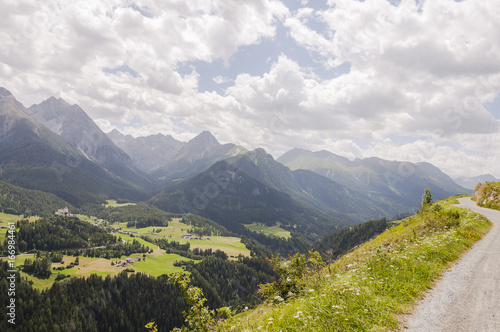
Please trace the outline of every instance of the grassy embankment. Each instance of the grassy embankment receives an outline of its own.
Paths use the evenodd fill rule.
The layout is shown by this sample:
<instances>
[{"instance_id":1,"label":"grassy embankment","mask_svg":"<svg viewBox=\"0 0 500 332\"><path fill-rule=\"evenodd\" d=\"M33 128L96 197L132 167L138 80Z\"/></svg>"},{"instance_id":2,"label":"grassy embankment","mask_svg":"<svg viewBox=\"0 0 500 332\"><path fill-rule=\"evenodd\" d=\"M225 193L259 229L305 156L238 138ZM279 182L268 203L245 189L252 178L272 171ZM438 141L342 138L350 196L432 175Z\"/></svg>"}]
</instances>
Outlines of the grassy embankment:
<instances>
[{"instance_id":1,"label":"grassy embankment","mask_svg":"<svg viewBox=\"0 0 500 332\"><path fill-rule=\"evenodd\" d=\"M500 183L489 182L484 183L480 183L475 187L475 192L472 196L472 199L476 201L478 205L484 207L493 209L500 210Z\"/></svg>"},{"instance_id":2,"label":"grassy embankment","mask_svg":"<svg viewBox=\"0 0 500 332\"><path fill-rule=\"evenodd\" d=\"M442 201L431 206L423 212L405 219L398 225L388 230L373 240L366 243L327 267L317 275L306 279L307 285L306 290L298 297L287 303L262 305L253 310L236 316L220 329L230 329L234 331L375 331L397 330L401 326L398 317L411 311L412 307L436 281L445 270L490 229L491 223L483 217L470 211L453 207ZM450 204L457 200L448 200Z\"/></svg>"}]
</instances>

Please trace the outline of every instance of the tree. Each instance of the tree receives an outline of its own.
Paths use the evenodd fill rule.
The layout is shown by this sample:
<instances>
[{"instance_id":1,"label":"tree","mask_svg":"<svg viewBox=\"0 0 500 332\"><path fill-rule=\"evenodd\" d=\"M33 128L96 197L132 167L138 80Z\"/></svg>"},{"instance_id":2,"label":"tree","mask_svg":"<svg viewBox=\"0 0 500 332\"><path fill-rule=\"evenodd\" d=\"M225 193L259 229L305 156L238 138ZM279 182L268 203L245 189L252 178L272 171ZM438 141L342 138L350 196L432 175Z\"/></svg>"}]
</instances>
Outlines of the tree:
<instances>
[{"instance_id":1,"label":"tree","mask_svg":"<svg viewBox=\"0 0 500 332\"><path fill-rule=\"evenodd\" d=\"M432 203L432 196L431 191L427 188L426 188L424 193L422 197L422 206L425 206L431 203Z\"/></svg>"}]
</instances>

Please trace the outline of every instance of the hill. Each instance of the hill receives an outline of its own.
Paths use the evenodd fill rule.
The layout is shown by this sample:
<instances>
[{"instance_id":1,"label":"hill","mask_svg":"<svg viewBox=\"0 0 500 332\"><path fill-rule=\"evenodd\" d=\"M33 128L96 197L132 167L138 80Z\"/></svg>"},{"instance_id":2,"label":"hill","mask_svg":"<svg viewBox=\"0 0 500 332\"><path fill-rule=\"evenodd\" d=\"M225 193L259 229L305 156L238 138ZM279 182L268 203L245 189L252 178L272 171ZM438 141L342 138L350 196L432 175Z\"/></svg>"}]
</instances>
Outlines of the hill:
<instances>
[{"instance_id":1,"label":"hill","mask_svg":"<svg viewBox=\"0 0 500 332\"><path fill-rule=\"evenodd\" d=\"M44 216L53 215L55 211L64 207L72 208L71 204L56 196L51 194L36 190L30 190L19 187L0 181L0 212L15 214L30 216L38 215L39 216Z\"/></svg>"}]
</instances>

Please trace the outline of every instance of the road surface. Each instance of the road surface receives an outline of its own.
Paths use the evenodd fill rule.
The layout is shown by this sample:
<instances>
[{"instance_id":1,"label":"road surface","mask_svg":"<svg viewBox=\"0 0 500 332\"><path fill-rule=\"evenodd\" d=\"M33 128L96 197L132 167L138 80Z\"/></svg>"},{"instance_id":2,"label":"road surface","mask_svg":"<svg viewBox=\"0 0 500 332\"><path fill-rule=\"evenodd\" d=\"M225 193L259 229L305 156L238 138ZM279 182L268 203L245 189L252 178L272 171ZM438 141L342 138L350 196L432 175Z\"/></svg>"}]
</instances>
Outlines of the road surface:
<instances>
[{"instance_id":1,"label":"road surface","mask_svg":"<svg viewBox=\"0 0 500 332\"><path fill-rule=\"evenodd\" d=\"M478 207L469 197L459 199L461 207L470 209L487 217L494 224L490 232L480 241L455 265L444 273L442 278L430 292L426 298L416 307L413 314L406 319L404 331L418 332L417 331L433 332L437 331L470 332L500 331L500 211Z\"/></svg>"}]
</instances>

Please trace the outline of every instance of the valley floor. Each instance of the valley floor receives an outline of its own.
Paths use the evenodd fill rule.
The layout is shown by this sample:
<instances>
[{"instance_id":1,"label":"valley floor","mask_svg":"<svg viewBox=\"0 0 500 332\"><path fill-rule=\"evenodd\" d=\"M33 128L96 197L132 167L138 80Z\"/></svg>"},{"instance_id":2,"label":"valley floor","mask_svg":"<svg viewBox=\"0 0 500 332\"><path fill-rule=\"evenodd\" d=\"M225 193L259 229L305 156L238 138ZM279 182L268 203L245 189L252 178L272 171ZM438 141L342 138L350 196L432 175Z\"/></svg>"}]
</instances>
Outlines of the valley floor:
<instances>
[{"instance_id":1,"label":"valley floor","mask_svg":"<svg viewBox=\"0 0 500 332\"><path fill-rule=\"evenodd\" d=\"M488 218L493 224L491 231L466 254L461 261L447 271L425 299L417 306L413 314L405 319L406 321L404 331L500 331L500 267L498 255L500 251L500 211L479 207L467 197L459 199L460 206L481 214Z\"/></svg>"}]
</instances>

